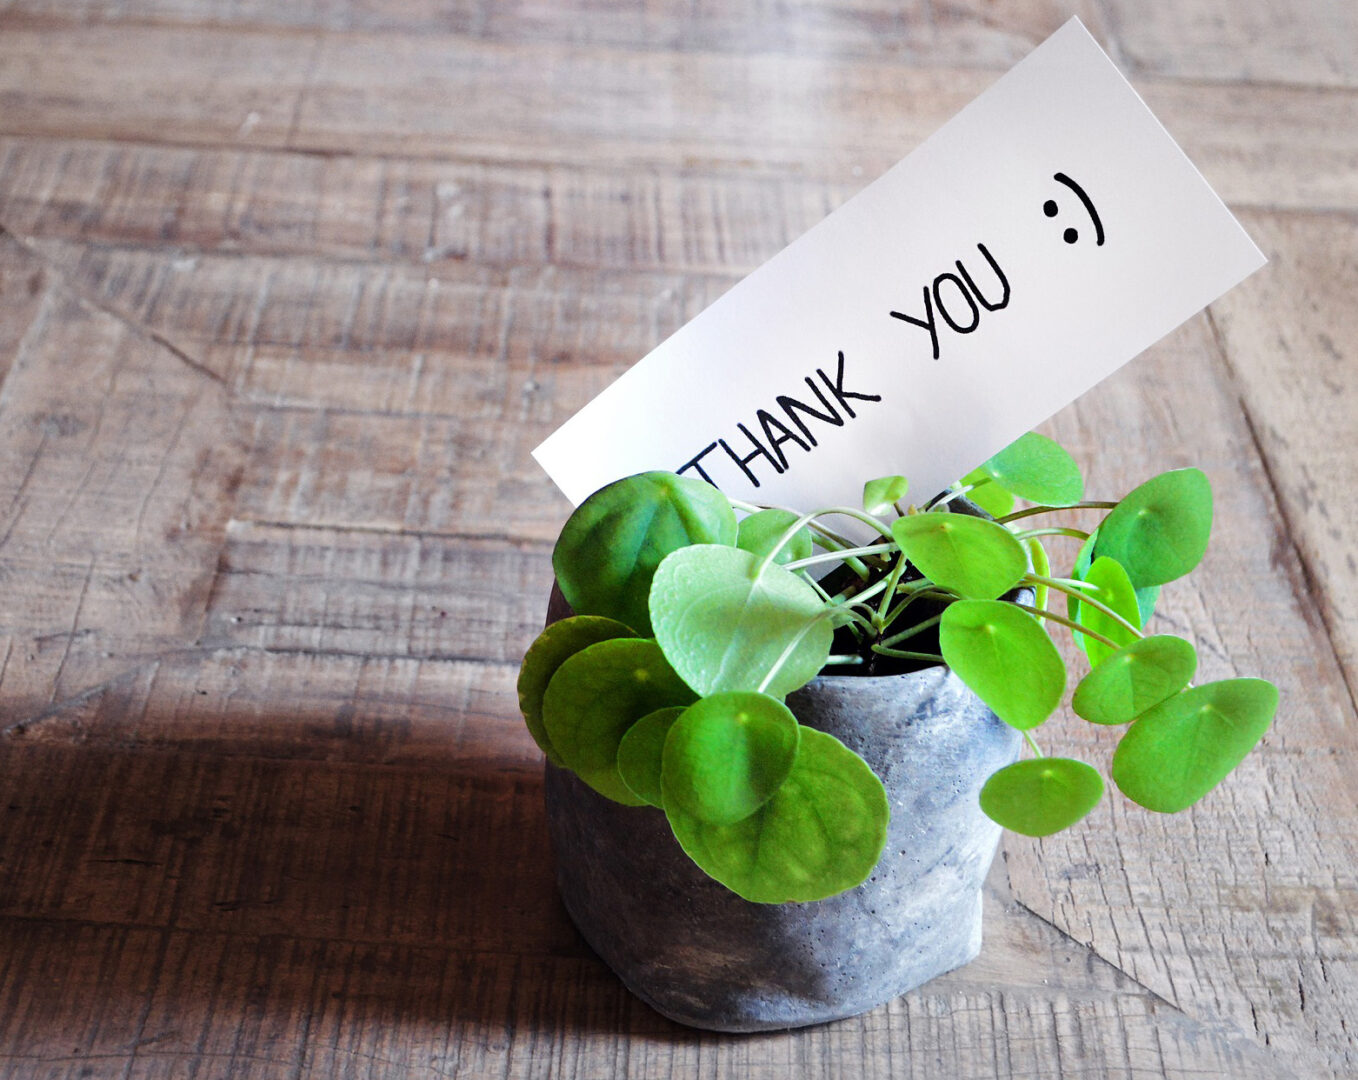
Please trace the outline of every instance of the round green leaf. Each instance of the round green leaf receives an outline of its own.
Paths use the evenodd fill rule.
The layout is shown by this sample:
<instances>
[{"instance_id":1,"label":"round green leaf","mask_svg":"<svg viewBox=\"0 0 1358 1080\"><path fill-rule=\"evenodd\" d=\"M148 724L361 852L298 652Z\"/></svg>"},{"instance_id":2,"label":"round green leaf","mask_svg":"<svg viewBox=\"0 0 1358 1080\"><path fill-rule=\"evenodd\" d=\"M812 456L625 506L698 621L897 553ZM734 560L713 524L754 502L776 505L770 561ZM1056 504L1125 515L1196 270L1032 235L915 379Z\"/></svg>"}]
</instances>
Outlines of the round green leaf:
<instances>
[{"instance_id":1,"label":"round green leaf","mask_svg":"<svg viewBox=\"0 0 1358 1080\"><path fill-rule=\"evenodd\" d=\"M752 814L772 796L789 775L797 755L800 725L786 705L769 695L750 692L727 692L706 697L688 707L671 729L664 747L662 777L663 807L673 807L709 825L732 824Z\"/></svg>"},{"instance_id":2,"label":"round green leaf","mask_svg":"<svg viewBox=\"0 0 1358 1080\"><path fill-rule=\"evenodd\" d=\"M908 481L904 476L892 475L868 481L864 486L863 499L863 507L867 513L875 515L884 515L895 512L895 504L906 496L908 489Z\"/></svg>"},{"instance_id":3,"label":"round green leaf","mask_svg":"<svg viewBox=\"0 0 1358 1080\"><path fill-rule=\"evenodd\" d=\"M1113 725L1126 723L1176 694L1191 682L1197 666L1196 652L1188 641L1171 635L1158 635L1134 641L1107 657L1080 682L1074 694L1072 705L1076 714L1093 723Z\"/></svg>"},{"instance_id":4,"label":"round green leaf","mask_svg":"<svg viewBox=\"0 0 1358 1080\"><path fill-rule=\"evenodd\" d=\"M1091 598L1108 606L1133 625L1140 627L1140 611L1135 592L1125 570L1114 560L1105 556L1097 557L1083 575L1082 581L1094 587L1088 594ZM1114 640L1120 646L1136 640L1136 635L1114 619L1090 605L1068 595L1068 613L1071 619L1092 631ZM1090 659L1091 665L1096 666L1115 650L1102 642L1077 632L1074 638Z\"/></svg>"},{"instance_id":5,"label":"round green leaf","mask_svg":"<svg viewBox=\"0 0 1358 1080\"><path fill-rule=\"evenodd\" d=\"M980 804L984 813L1002 827L1029 836L1047 836L1070 826L1088 814L1101 799L1104 788L1102 777L1089 765L1073 759L1044 757L1017 762L998 771L987 780L980 794Z\"/></svg>"},{"instance_id":6,"label":"round green leaf","mask_svg":"<svg viewBox=\"0 0 1358 1080\"><path fill-rule=\"evenodd\" d=\"M965 475L960 482L963 487L971 486L966 497L995 518L1002 518L1014 510L1015 496L995 482L983 468L979 468Z\"/></svg>"},{"instance_id":7,"label":"round green leaf","mask_svg":"<svg viewBox=\"0 0 1358 1080\"><path fill-rule=\"evenodd\" d=\"M988 460L982 467L1001 487L1031 502L1055 506L1069 505L1081 501L1084 493L1084 482L1078 466L1069 453L1051 438L1030 431Z\"/></svg>"},{"instance_id":8,"label":"round green leaf","mask_svg":"<svg viewBox=\"0 0 1358 1080\"><path fill-rule=\"evenodd\" d=\"M1001 601L966 600L953 603L945 610L940 625L940 642L943 657L953 671L1005 722L1023 731L1042 724L1061 702L1066 680L1065 665L1053 641L1030 613Z\"/></svg>"},{"instance_id":9,"label":"round green leaf","mask_svg":"<svg viewBox=\"0 0 1358 1080\"><path fill-rule=\"evenodd\" d=\"M635 628L640 634L652 633L647 604L652 577L661 560L672 551L697 543L734 544L737 536L736 516L724 494L702 481L665 472L646 472L625 478L596 491L578 507L565 524L553 552L553 567L563 593L576 613L610 616Z\"/></svg>"},{"instance_id":10,"label":"round green leaf","mask_svg":"<svg viewBox=\"0 0 1358 1080\"><path fill-rule=\"evenodd\" d=\"M663 752L666 738L675 721L685 710L685 706L662 708L646 715L634 723L623 736L618 749L617 766L623 782L632 793L649 805L663 808L663 798L661 785Z\"/></svg>"},{"instance_id":11,"label":"round green leaf","mask_svg":"<svg viewBox=\"0 0 1358 1080\"><path fill-rule=\"evenodd\" d=\"M697 544L675 552L666 558L655 575L650 603L657 640L679 675L700 695L737 690L759 690L770 671L777 669L765 692L779 698L805 684L820 671L828 657L833 633L824 602L808 582L777 565L769 565L756 577L759 558L743 549Z\"/></svg>"},{"instance_id":12,"label":"round green leaf","mask_svg":"<svg viewBox=\"0 0 1358 1080\"><path fill-rule=\"evenodd\" d=\"M1028 570L1028 560L1021 543L1003 526L985 519L957 513L931 512L897 518L892 525L893 536L909 560L930 580L967 598L987 600L996 598L1013 588Z\"/></svg>"},{"instance_id":13,"label":"round green leaf","mask_svg":"<svg viewBox=\"0 0 1358 1080\"><path fill-rule=\"evenodd\" d=\"M519 705L531 735L550 761L559 766L564 764L551 742L542 720L542 704L547 685L561 664L569 657L591 645L604 640L636 636L630 628L614 620L598 616L575 616L551 624L537 638L526 653L521 666L517 684Z\"/></svg>"},{"instance_id":14,"label":"round green leaf","mask_svg":"<svg viewBox=\"0 0 1358 1080\"><path fill-rule=\"evenodd\" d=\"M769 801L745 819L729 825L710 825L674 806L665 811L680 846L706 873L748 901L762 903L807 902L825 899L862 883L876 865L885 844L890 809L882 783L862 759L830 735L802 727L799 750L791 772Z\"/></svg>"},{"instance_id":15,"label":"round green leaf","mask_svg":"<svg viewBox=\"0 0 1358 1080\"><path fill-rule=\"evenodd\" d=\"M1094 554L1112 557L1124 567L1136 588L1160 585L1189 573L1200 561L1207 548L1213 513L1213 498L1209 480L1199 469L1189 468L1166 472L1139 486L1120 501L1099 526Z\"/></svg>"},{"instance_id":16,"label":"round green leaf","mask_svg":"<svg viewBox=\"0 0 1358 1080\"><path fill-rule=\"evenodd\" d=\"M1233 770L1266 732L1278 704L1278 689L1264 679L1240 678L1211 683L1181 692L1149 710L1134 721L1118 745L1113 758L1112 775L1119 788L1131 800L1151 810L1170 813L1185 809L1203 797Z\"/></svg>"},{"instance_id":17,"label":"round green leaf","mask_svg":"<svg viewBox=\"0 0 1358 1080\"><path fill-rule=\"evenodd\" d=\"M696 696L677 676L654 641L622 637L592 645L565 660L550 680L543 701L543 720L550 739L566 766L602 795L629 805L639 805L643 802L629 790L619 774L617 764L619 744L630 727L642 717L664 707L690 704Z\"/></svg>"},{"instance_id":18,"label":"round green leaf","mask_svg":"<svg viewBox=\"0 0 1358 1080\"><path fill-rule=\"evenodd\" d=\"M765 557L782 538L788 529L798 520L798 516L789 511L771 508L759 511L746 517L739 522L736 546L761 558ZM779 564L809 557L813 552L813 542L810 530L803 526L779 551L773 560Z\"/></svg>"}]
</instances>

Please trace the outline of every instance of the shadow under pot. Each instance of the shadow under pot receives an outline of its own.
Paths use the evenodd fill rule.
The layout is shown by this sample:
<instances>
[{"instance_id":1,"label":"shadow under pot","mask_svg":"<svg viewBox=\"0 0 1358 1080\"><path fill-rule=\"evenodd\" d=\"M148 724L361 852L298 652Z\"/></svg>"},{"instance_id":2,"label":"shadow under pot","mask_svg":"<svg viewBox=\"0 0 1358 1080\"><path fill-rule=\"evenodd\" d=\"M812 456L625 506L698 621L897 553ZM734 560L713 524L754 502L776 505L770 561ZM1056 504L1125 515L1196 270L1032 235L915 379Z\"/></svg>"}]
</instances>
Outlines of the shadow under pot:
<instances>
[{"instance_id":1,"label":"shadow under pot","mask_svg":"<svg viewBox=\"0 0 1358 1080\"><path fill-rule=\"evenodd\" d=\"M545 789L547 817L562 900L583 937L631 991L661 1014L684 1025L716 1031L747 1032L795 1028L861 1014L977 957L981 943L981 891L1002 831L979 810L978 795L988 776L1017 758L1022 735L1002 722L945 666L931 666L913 672L880 676L822 675L786 698L798 722L832 735L863 757L885 785L891 812L886 849L868 880L839 896L811 903L761 904L746 901L707 876L683 853L660 809L622 806L596 793L570 772L547 763ZM549 624L572 613L556 589L548 613Z\"/></svg>"}]
</instances>

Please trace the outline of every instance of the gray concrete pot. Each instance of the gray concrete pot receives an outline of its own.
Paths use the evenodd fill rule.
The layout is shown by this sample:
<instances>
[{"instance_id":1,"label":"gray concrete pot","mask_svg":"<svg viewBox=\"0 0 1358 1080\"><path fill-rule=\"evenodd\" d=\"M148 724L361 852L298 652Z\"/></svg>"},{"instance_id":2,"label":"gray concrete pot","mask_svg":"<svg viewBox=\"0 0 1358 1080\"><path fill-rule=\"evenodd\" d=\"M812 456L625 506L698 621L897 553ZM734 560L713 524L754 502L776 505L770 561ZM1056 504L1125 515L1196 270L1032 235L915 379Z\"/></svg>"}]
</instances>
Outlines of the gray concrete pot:
<instances>
[{"instance_id":1,"label":"gray concrete pot","mask_svg":"<svg viewBox=\"0 0 1358 1080\"><path fill-rule=\"evenodd\" d=\"M885 852L869 881L839 896L815 903L768 905L748 903L703 874L683 853L659 809L624 807L600 796L568 771L547 765L546 805L561 897L586 941L638 997L674 1021L698 1028L736 1033L793 1028L857 1015L974 959L981 945L981 889L1001 833L978 809L977 794L988 775L1017 758L1022 736L997 719L946 667L931 667L914 673L876 677L822 676L787 698L800 722L833 735L862 756L883 781L890 800L891 818ZM548 621L569 612L557 594Z\"/></svg>"}]
</instances>

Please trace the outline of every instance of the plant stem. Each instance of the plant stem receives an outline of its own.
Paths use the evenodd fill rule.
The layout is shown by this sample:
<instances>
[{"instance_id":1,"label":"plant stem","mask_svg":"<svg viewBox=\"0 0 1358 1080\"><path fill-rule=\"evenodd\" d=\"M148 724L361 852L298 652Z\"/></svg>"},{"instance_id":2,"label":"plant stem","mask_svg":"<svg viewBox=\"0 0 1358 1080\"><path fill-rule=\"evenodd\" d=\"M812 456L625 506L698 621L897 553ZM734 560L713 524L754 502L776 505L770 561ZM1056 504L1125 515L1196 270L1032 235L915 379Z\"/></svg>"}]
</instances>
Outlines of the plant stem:
<instances>
[{"instance_id":1,"label":"plant stem","mask_svg":"<svg viewBox=\"0 0 1358 1080\"><path fill-rule=\"evenodd\" d=\"M885 624L886 628L894 625L911 603L918 599L930 599L942 602L952 602L959 598L956 594L940 590L935 586L928 588L920 589L907 596L889 615Z\"/></svg>"},{"instance_id":2,"label":"plant stem","mask_svg":"<svg viewBox=\"0 0 1358 1080\"><path fill-rule=\"evenodd\" d=\"M965 495L981 485L977 483L952 489L941 494L928 502L924 508L926 512L930 511L934 508L945 504L960 496ZM981 481L985 483L990 481Z\"/></svg>"},{"instance_id":3,"label":"plant stem","mask_svg":"<svg viewBox=\"0 0 1358 1080\"><path fill-rule=\"evenodd\" d=\"M818 516L829 515L840 515L850 517L870 525L880 534L889 540L893 538L892 530L876 517L865 512L852 507L837 506L828 508L818 512Z\"/></svg>"},{"instance_id":4,"label":"plant stem","mask_svg":"<svg viewBox=\"0 0 1358 1080\"><path fill-rule=\"evenodd\" d=\"M897 586L907 564L907 560L902 552L896 562L887 581L887 585L874 619L874 624L879 632L887 626L886 616Z\"/></svg>"},{"instance_id":5,"label":"plant stem","mask_svg":"<svg viewBox=\"0 0 1358 1080\"><path fill-rule=\"evenodd\" d=\"M893 646L898 642L904 640L937 624L941 621L942 613L921 622L904 631L884 640L881 644L887 647Z\"/></svg>"},{"instance_id":6,"label":"plant stem","mask_svg":"<svg viewBox=\"0 0 1358 1080\"><path fill-rule=\"evenodd\" d=\"M858 654L832 654L827 657L826 666L835 665L860 665L865 662L863 657Z\"/></svg>"},{"instance_id":7,"label":"plant stem","mask_svg":"<svg viewBox=\"0 0 1358 1080\"><path fill-rule=\"evenodd\" d=\"M1034 606L1011 601L1005 601L1015 607L1041 617L1058 623L1086 636L1102 642L1115 650L1122 649L1122 645L1103 635L1049 610L1040 609Z\"/></svg>"},{"instance_id":8,"label":"plant stem","mask_svg":"<svg viewBox=\"0 0 1358 1080\"><path fill-rule=\"evenodd\" d=\"M749 513L753 513L773 507L750 503L728 494L727 499L734 509Z\"/></svg>"},{"instance_id":9,"label":"plant stem","mask_svg":"<svg viewBox=\"0 0 1358 1080\"><path fill-rule=\"evenodd\" d=\"M1109 606L1068 584L1062 579L1046 577L1030 573L1024 576L1023 582L1027 584L1040 584L1073 597L1108 616L1139 639L1145 636L1141 628L1133 624ZM1081 628L1081 633L1089 633L1087 629Z\"/></svg>"},{"instance_id":10,"label":"plant stem","mask_svg":"<svg viewBox=\"0 0 1358 1080\"><path fill-rule=\"evenodd\" d=\"M834 613L844 613L851 621L848 625L856 625L875 637L877 629L870 618L857 610L852 605L844 604L832 609Z\"/></svg>"},{"instance_id":11,"label":"plant stem","mask_svg":"<svg viewBox=\"0 0 1358 1080\"><path fill-rule=\"evenodd\" d=\"M1022 732L1024 738L1036 757L1041 758L1045 756L1042 751L1028 731Z\"/></svg>"},{"instance_id":12,"label":"plant stem","mask_svg":"<svg viewBox=\"0 0 1358 1080\"><path fill-rule=\"evenodd\" d=\"M828 604L834 604L835 602L828 593L812 575L808 573L800 573L799 576L805 581L818 593L822 600Z\"/></svg>"},{"instance_id":13,"label":"plant stem","mask_svg":"<svg viewBox=\"0 0 1358 1080\"><path fill-rule=\"evenodd\" d=\"M843 597L840 603L859 604L864 604L880 592L886 589L888 584L887 579L883 578L861 591L850 596Z\"/></svg>"},{"instance_id":14,"label":"plant stem","mask_svg":"<svg viewBox=\"0 0 1358 1080\"><path fill-rule=\"evenodd\" d=\"M877 654L894 658L942 663L946 662L942 656L928 653L897 650L875 643L871 648Z\"/></svg>"},{"instance_id":15,"label":"plant stem","mask_svg":"<svg viewBox=\"0 0 1358 1080\"><path fill-rule=\"evenodd\" d=\"M1119 503L1103 501L1086 501L1072 504L1068 506L1037 506L1014 512L996 519L999 523L1004 524L1024 518L1051 512L1084 509L1114 509Z\"/></svg>"},{"instance_id":16,"label":"plant stem","mask_svg":"<svg viewBox=\"0 0 1358 1080\"><path fill-rule=\"evenodd\" d=\"M1090 533L1078 529L1062 527L1051 527L1040 529L1021 531L1015 534L1016 538L1020 540L1047 535L1060 535L1073 537L1084 540L1089 539Z\"/></svg>"},{"instance_id":17,"label":"plant stem","mask_svg":"<svg viewBox=\"0 0 1358 1080\"><path fill-rule=\"evenodd\" d=\"M783 564L785 569L794 571L812 565L833 561L846 561L849 556L874 555L894 550L894 544L880 544L871 546L850 549L813 556ZM759 570L762 572L763 564Z\"/></svg>"}]
</instances>

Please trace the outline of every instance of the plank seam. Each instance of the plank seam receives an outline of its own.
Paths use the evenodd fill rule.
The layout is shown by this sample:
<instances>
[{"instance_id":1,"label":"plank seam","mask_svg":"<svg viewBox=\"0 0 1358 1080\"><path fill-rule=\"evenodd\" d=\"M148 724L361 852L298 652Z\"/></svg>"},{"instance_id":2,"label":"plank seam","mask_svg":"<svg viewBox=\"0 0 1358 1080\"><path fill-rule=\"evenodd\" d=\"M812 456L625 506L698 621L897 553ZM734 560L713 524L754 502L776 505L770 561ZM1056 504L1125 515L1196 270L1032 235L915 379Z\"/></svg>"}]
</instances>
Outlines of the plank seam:
<instances>
[{"instance_id":1,"label":"plank seam","mask_svg":"<svg viewBox=\"0 0 1358 1080\"><path fill-rule=\"evenodd\" d=\"M547 550L554 548L554 542L502 533L445 531L410 528L402 526L362 525L322 522L293 522L262 519L233 517L227 522L228 540L233 526L303 532L320 531L418 538L481 541L507 544L520 549ZM327 414L336 410L326 409Z\"/></svg>"}]
</instances>

